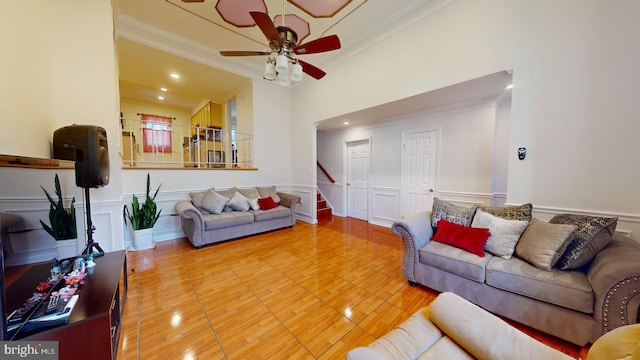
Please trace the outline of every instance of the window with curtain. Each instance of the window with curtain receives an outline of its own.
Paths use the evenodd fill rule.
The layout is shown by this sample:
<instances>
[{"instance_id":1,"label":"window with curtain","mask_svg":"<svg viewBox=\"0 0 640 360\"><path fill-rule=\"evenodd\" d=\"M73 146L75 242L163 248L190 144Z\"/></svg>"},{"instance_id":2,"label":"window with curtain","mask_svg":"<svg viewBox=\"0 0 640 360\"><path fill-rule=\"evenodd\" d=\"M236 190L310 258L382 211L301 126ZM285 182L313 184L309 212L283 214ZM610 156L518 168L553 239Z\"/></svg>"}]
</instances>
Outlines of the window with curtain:
<instances>
[{"instance_id":1,"label":"window with curtain","mask_svg":"<svg viewBox=\"0 0 640 360\"><path fill-rule=\"evenodd\" d=\"M141 114L142 125L143 149L144 152L172 152L172 141L171 130L172 118L163 116L147 114Z\"/></svg>"}]
</instances>

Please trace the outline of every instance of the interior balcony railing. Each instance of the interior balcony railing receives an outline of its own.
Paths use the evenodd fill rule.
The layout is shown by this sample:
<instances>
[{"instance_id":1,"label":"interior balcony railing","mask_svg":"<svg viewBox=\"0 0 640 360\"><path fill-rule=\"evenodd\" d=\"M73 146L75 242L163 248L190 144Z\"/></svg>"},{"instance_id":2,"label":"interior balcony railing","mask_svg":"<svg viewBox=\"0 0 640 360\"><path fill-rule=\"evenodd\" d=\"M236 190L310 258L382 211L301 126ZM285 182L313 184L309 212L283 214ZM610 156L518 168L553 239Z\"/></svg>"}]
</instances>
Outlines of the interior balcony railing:
<instances>
[{"instance_id":1,"label":"interior balcony railing","mask_svg":"<svg viewBox=\"0 0 640 360\"><path fill-rule=\"evenodd\" d=\"M122 167L175 168L225 169L252 169L254 165L253 160L253 135L234 131L225 130L215 127L188 126L176 124L156 123L144 120L123 118L121 122L122 132Z\"/></svg>"}]
</instances>

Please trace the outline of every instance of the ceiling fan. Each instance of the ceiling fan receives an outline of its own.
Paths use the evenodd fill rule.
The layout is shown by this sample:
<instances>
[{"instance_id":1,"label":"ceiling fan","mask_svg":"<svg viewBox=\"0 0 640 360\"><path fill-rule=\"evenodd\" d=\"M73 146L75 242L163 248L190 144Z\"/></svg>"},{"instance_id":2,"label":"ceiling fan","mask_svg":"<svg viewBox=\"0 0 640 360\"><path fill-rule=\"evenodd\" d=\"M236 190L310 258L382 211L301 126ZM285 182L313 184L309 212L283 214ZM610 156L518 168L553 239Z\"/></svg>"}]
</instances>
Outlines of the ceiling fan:
<instances>
[{"instance_id":1,"label":"ceiling fan","mask_svg":"<svg viewBox=\"0 0 640 360\"><path fill-rule=\"evenodd\" d=\"M325 52L340 49L341 45L337 35L332 35L324 37L299 45L297 45L298 38L296 32L288 27L284 26L284 13L282 17L283 21L283 26L276 27L269 16L265 13L259 12L250 12L250 15L268 40L271 51L219 51L222 56L245 56L268 55L269 57L265 66L264 78L267 80L274 80L278 78L285 84L291 81L301 81L303 72L316 79L321 79L327 74L315 66L301 60L297 59L296 55L301 55ZM289 64L291 64L291 70L289 75Z\"/></svg>"}]
</instances>

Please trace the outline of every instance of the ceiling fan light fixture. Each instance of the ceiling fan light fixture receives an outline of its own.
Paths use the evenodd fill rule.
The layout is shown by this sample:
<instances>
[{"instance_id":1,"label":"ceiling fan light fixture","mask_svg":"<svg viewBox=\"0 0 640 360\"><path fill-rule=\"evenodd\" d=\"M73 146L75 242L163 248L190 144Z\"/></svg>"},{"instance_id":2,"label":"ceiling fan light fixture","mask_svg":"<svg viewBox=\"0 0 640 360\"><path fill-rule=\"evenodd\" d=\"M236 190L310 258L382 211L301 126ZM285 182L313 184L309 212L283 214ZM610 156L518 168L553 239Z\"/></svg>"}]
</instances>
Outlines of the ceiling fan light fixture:
<instances>
[{"instance_id":1,"label":"ceiling fan light fixture","mask_svg":"<svg viewBox=\"0 0 640 360\"><path fill-rule=\"evenodd\" d=\"M291 77L290 75L291 81L298 82L296 81L301 81L303 77L303 70L301 65L297 62L292 66Z\"/></svg>"},{"instance_id":2,"label":"ceiling fan light fixture","mask_svg":"<svg viewBox=\"0 0 640 360\"><path fill-rule=\"evenodd\" d=\"M283 86L290 86L291 84L291 80L287 73L288 72L279 72L278 75L277 80L278 78L278 83Z\"/></svg>"},{"instance_id":3,"label":"ceiling fan light fixture","mask_svg":"<svg viewBox=\"0 0 640 360\"><path fill-rule=\"evenodd\" d=\"M265 65L265 69L264 72L263 77L265 80L272 81L276 79L277 75L275 67L272 61L268 61Z\"/></svg>"},{"instance_id":4,"label":"ceiling fan light fixture","mask_svg":"<svg viewBox=\"0 0 640 360\"><path fill-rule=\"evenodd\" d=\"M286 73L288 70L288 57L283 54L281 54L277 56L276 61L276 65L275 70L279 73Z\"/></svg>"}]
</instances>

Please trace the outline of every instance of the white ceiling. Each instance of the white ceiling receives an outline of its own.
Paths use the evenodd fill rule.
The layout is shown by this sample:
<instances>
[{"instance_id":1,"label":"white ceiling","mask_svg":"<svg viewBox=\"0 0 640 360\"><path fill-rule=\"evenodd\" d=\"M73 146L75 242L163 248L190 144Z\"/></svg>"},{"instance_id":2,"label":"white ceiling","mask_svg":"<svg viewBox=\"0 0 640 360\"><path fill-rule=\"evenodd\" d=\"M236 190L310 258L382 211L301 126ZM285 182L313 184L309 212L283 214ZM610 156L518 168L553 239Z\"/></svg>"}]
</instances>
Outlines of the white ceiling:
<instances>
[{"instance_id":1,"label":"white ceiling","mask_svg":"<svg viewBox=\"0 0 640 360\"><path fill-rule=\"evenodd\" d=\"M180 0L114 0L114 7L120 80L120 97L124 99L167 106L189 112L206 99L222 104L251 81L260 81L266 57L260 56L226 58L219 55L219 50L269 50L268 43L257 26L238 28L223 21L215 8L217 0L206 0L202 3L184 3ZM285 2L285 12L294 14L309 23L310 35L299 42L304 43L326 35L336 34L340 37L342 48L332 52L300 56L304 60L325 70L330 77L331 66L343 57L347 57L365 47L382 40L389 34L431 14L456 0L353 0L332 18L315 18L290 3ZM493 76L462 84L453 91L437 91L322 122L318 130L341 129L346 116L352 124L377 122L434 107L441 107L482 97L497 96L504 87L504 74ZM271 18L282 13L282 0L264 0ZM169 77L171 71L182 75L178 81ZM304 81L322 81L305 76ZM234 0L233 4L242 5L243 1ZM167 92L160 91L160 87L167 87ZM158 95L164 96L165 100L157 100Z\"/></svg>"}]
</instances>

